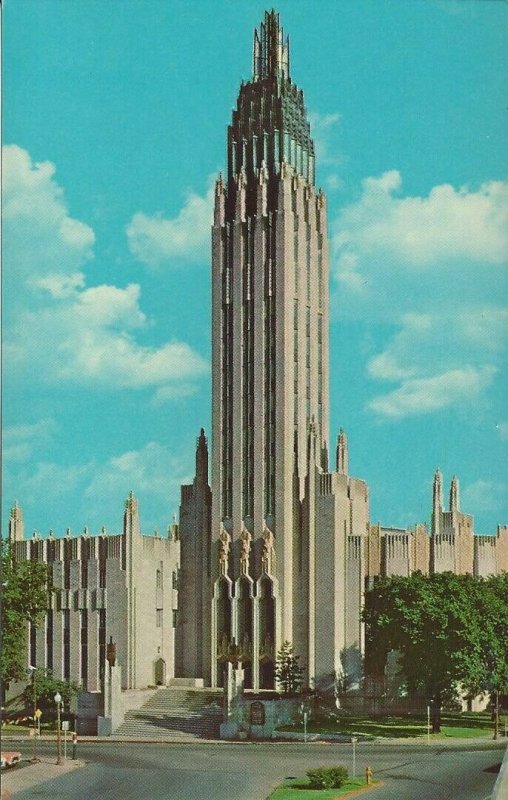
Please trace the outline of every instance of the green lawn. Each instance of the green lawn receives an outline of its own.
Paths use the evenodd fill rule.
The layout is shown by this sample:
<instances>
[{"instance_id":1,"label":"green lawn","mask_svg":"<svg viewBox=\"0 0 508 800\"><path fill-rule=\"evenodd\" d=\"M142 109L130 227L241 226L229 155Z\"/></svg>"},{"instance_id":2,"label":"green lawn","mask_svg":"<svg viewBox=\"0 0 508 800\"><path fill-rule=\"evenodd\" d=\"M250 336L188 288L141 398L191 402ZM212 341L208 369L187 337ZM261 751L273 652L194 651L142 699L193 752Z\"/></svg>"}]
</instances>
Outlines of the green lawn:
<instances>
[{"instance_id":1,"label":"green lawn","mask_svg":"<svg viewBox=\"0 0 508 800\"><path fill-rule=\"evenodd\" d=\"M361 777L349 778L343 787L331 789L309 789L307 778L296 778L287 780L270 794L268 800L334 800L352 791L362 788L366 788L365 779ZM374 781L372 786L379 782Z\"/></svg>"},{"instance_id":2,"label":"green lawn","mask_svg":"<svg viewBox=\"0 0 508 800\"><path fill-rule=\"evenodd\" d=\"M398 738L407 737L427 737L427 720L426 715L403 716L395 716L371 718L363 716L343 715L336 720L316 721L310 721L307 727L307 733L330 733L348 736L359 735L362 739L374 737ZM447 737L460 738L484 737L493 736L493 724L489 714L481 713L465 713L461 714L442 712L442 725L440 734L431 734L432 739ZM298 725L280 727L280 731L293 731L303 733L303 724ZM504 718L500 717L500 732L504 730Z\"/></svg>"},{"instance_id":3,"label":"green lawn","mask_svg":"<svg viewBox=\"0 0 508 800\"><path fill-rule=\"evenodd\" d=\"M21 734L29 736L32 729L33 731L33 725L31 725L6 723L1 725L1 734ZM51 722L41 723L41 733L48 733L56 730L56 722Z\"/></svg>"}]
</instances>

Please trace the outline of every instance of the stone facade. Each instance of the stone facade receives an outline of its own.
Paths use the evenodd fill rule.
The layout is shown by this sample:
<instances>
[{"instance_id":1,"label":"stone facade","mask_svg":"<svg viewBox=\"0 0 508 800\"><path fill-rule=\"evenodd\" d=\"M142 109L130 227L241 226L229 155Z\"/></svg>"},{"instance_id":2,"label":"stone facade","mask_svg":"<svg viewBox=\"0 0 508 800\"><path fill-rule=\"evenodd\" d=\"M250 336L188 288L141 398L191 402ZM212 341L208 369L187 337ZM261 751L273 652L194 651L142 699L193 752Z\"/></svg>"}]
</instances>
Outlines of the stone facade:
<instances>
[{"instance_id":1,"label":"stone facade","mask_svg":"<svg viewBox=\"0 0 508 800\"><path fill-rule=\"evenodd\" d=\"M212 452L211 489L208 472L208 444L203 429L197 439L195 480L181 489L180 526L173 525L167 537L141 536L137 501L132 495L126 500L123 533L24 539L21 509L16 505L11 511L10 534L16 558L48 561L56 590L43 623L28 633L28 665L51 668L56 676L81 682L91 693L100 689L108 638L115 640L124 689L167 683L171 677L200 680L211 686L223 685L228 665L241 663L246 688L273 689L276 654L285 640L292 642L304 668L306 684L328 688L340 679L355 687L360 680L364 641L361 613L364 592L378 576L409 575L417 569L427 574L444 571L485 575L508 570L508 526L500 527L494 536L475 536L472 516L460 511L458 479L452 478L448 510L444 510L441 472L435 472L430 531L422 523L409 530L370 523L368 485L350 474L346 432L338 432L333 469L328 464L329 434L328 258L326 198L315 186L314 147L302 93L290 78L288 40L284 38L277 13L271 11L254 35L253 79L242 84L227 137L227 174L216 181L212 242Z\"/></svg>"},{"instance_id":2,"label":"stone facade","mask_svg":"<svg viewBox=\"0 0 508 800\"><path fill-rule=\"evenodd\" d=\"M27 664L43 669L50 669L55 677L74 681L90 692L100 691L106 655L106 646L111 637L116 645L117 662L122 666L122 688L140 688L160 683L165 685L174 674L175 631L178 602L177 585L180 557L180 545L177 525L171 526L167 537L141 535L138 503L131 493L125 504L123 533L90 535L86 528L81 536L41 537L35 533L30 540L24 539L22 510L17 504L11 510L9 534L16 559L31 559L48 563L54 591L50 596L49 606L42 622L28 631Z\"/></svg>"},{"instance_id":3,"label":"stone facade","mask_svg":"<svg viewBox=\"0 0 508 800\"><path fill-rule=\"evenodd\" d=\"M315 188L314 148L301 90L290 79L288 42L272 10L254 33L253 79L241 85L227 138L227 175L217 179L212 237L212 461L211 494L201 461L193 486L182 487L181 519L183 592L178 669L182 677L201 678L212 686L223 685L226 664L241 663L246 688L273 688L275 654L285 640L291 640L304 668L306 684L327 685L342 677L355 686L361 677L364 636L361 614L364 590L379 576L448 571L481 575L508 569L508 532L502 527L494 537L474 536L472 516L460 512L458 479L452 479L449 510L443 509L441 473L435 473L431 530L421 523L408 530L370 524L368 484L349 475L347 437L339 431L334 471L328 465L329 388L327 219L325 195ZM198 444L198 466L205 447L203 431Z\"/></svg>"}]
</instances>

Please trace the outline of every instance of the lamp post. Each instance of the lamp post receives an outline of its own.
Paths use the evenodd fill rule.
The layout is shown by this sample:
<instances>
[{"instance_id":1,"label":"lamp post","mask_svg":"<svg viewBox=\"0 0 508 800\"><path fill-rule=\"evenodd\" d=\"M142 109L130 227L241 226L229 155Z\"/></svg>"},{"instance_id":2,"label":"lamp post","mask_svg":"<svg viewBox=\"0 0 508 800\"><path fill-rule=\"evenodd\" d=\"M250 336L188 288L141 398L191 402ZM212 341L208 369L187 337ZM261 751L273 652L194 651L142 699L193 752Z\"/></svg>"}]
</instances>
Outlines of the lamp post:
<instances>
[{"instance_id":1,"label":"lamp post","mask_svg":"<svg viewBox=\"0 0 508 800\"><path fill-rule=\"evenodd\" d=\"M58 691L54 696L54 700L56 704L57 708L57 758L56 765L62 765L61 752L61 736L60 729L61 725L60 718L60 706L62 698Z\"/></svg>"},{"instance_id":2,"label":"lamp post","mask_svg":"<svg viewBox=\"0 0 508 800\"><path fill-rule=\"evenodd\" d=\"M105 716L112 717L112 669L115 665L116 659L116 644L113 640L112 636L110 636L110 640L106 648L106 659L109 665L108 695L108 698L104 697L104 701L107 705L105 712Z\"/></svg>"},{"instance_id":3,"label":"lamp post","mask_svg":"<svg viewBox=\"0 0 508 800\"><path fill-rule=\"evenodd\" d=\"M37 761L37 721L36 717L37 705L36 680L35 674L37 669L35 666L29 665L28 669L30 670L32 679L33 705L33 761Z\"/></svg>"},{"instance_id":4,"label":"lamp post","mask_svg":"<svg viewBox=\"0 0 508 800\"><path fill-rule=\"evenodd\" d=\"M300 711L302 715L303 719L304 735L304 743L307 743L307 729L308 713L308 709L304 702L300 702Z\"/></svg>"},{"instance_id":5,"label":"lamp post","mask_svg":"<svg viewBox=\"0 0 508 800\"><path fill-rule=\"evenodd\" d=\"M353 751L353 765L352 776L355 777L356 775L356 745L358 741L357 737L352 737L351 740Z\"/></svg>"}]
</instances>

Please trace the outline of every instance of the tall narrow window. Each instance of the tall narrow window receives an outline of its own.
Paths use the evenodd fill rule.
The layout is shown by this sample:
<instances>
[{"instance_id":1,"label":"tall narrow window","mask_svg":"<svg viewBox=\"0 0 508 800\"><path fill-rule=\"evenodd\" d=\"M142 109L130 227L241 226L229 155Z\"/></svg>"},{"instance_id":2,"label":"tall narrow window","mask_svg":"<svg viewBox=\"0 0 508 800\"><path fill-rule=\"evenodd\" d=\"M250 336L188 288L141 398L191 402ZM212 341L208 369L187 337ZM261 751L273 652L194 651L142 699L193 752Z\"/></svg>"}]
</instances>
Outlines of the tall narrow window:
<instances>
[{"instance_id":1,"label":"tall narrow window","mask_svg":"<svg viewBox=\"0 0 508 800\"><path fill-rule=\"evenodd\" d=\"M66 681L70 680L70 609L63 609L62 613L63 621L63 676Z\"/></svg>"},{"instance_id":2,"label":"tall narrow window","mask_svg":"<svg viewBox=\"0 0 508 800\"><path fill-rule=\"evenodd\" d=\"M106 566L107 562L108 542L106 536L101 536L99 539L99 588L106 588Z\"/></svg>"},{"instance_id":3,"label":"tall narrow window","mask_svg":"<svg viewBox=\"0 0 508 800\"><path fill-rule=\"evenodd\" d=\"M64 545L64 589L69 590L70 588L70 570L72 554L72 541L70 538L66 538L63 543Z\"/></svg>"},{"instance_id":4,"label":"tall narrow window","mask_svg":"<svg viewBox=\"0 0 508 800\"><path fill-rule=\"evenodd\" d=\"M81 586L83 588L88 588L88 564L90 556L90 543L88 539L83 538L81 541L81 560L80 558Z\"/></svg>"},{"instance_id":5,"label":"tall narrow window","mask_svg":"<svg viewBox=\"0 0 508 800\"><path fill-rule=\"evenodd\" d=\"M46 648L47 658L46 665L48 670L53 670L53 637L54 619L53 610L47 610L46 619Z\"/></svg>"},{"instance_id":6,"label":"tall narrow window","mask_svg":"<svg viewBox=\"0 0 508 800\"><path fill-rule=\"evenodd\" d=\"M106 610L101 608L98 612L99 618L99 628L98 632L99 646L99 673L102 680L104 675L106 652Z\"/></svg>"},{"instance_id":7,"label":"tall narrow window","mask_svg":"<svg viewBox=\"0 0 508 800\"><path fill-rule=\"evenodd\" d=\"M81 663L80 665L81 669L81 682L84 690L87 690L88 674L88 611L82 608L81 613L80 625Z\"/></svg>"}]
</instances>

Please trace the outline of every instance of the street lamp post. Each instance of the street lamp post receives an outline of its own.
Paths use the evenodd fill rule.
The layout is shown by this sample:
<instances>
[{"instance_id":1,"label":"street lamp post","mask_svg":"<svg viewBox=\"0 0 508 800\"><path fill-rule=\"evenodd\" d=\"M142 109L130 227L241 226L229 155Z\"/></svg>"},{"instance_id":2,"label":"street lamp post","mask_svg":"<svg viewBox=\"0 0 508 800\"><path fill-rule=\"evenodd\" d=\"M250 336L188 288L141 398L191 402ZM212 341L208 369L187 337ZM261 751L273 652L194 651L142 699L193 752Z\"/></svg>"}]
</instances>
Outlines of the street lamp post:
<instances>
[{"instance_id":1,"label":"street lamp post","mask_svg":"<svg viewBox=\"0 0 508 800\"><path fill-rule=\"evenodd\" d=\"M300 705L300 710L302 714L303 718L304 734L304 743L308 742L307 741L307 728L308 714L308 710L303 701Z\"/></svg>"},{"instance_id":2,"label":"street lamp post","mask_svg":"<svg viewBox=\"0 0 508 800\"><path fill-rule=\"evenodd\" d=\"M357 737L352 737L351 740L352 745L353 749L353 765L352 776L355 777L356 775L356 745L358 740Z\"/></svg>"},{"instance_id":3,"label":"street lamp post","mask_svg":"<svg viewBox=\"0 0 508 800\"><path fill-rule=\"evenodd\" d=\"M33 705L33 761L37 761L37 721L36 717L37 705L36 680L35 674L37 669L35 666L29 665L28 669L30 670L32 679Z\"/></svg>"},{"instance_id":4,"label":"street lamp post","mask_svg":"<svg viewBox=\"0 0 508 800\"><path fill-rule=\"evenodd\" d=\"M59 692L57 692L54 697L55 702L57 707L57 758L56 765L62 765L61 752L61 736L60 729L61 725L60 718L60 706L62 698Z\"/></svg>"}]
</instances>

